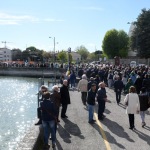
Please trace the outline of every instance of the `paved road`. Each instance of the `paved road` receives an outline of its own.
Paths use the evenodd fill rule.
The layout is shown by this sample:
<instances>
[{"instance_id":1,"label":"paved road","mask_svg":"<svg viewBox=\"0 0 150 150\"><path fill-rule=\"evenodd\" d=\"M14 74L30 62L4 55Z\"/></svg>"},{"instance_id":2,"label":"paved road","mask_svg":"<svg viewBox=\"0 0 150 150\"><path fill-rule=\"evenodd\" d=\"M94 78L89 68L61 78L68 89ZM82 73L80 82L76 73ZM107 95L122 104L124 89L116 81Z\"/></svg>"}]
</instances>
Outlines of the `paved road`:
<instances>
[{"instance_id":1,"label":"paved road","mask_svg":"<svg viewBox=\"0 0 150 150\"><path fill-rule=\"evenodd\" d=\"M108 97L113 103L107 103L105 112L106 118L102 121L97 120L97 104L95 107L95 112L94 116L96 120L96 124L90 125L88 122L88 112L86 108L82 103L80 97L80 93L76 91L70 91L71 103L68 107L67 116L68 114L68 119L62 119L58 126L57 139L57 143L56 150L125 150L150 150L150 113L147 111L146 120L147 126L144 128L141 127L141 122L140 115L137 114L135 117L135 125L137 130L133 131L129 129L128 117L125 113L125 107L123 103L124 96L122 96L121 106L117 106L115 99L115 95L112 89L106 88Z\"/></svg>"}]
</instances>

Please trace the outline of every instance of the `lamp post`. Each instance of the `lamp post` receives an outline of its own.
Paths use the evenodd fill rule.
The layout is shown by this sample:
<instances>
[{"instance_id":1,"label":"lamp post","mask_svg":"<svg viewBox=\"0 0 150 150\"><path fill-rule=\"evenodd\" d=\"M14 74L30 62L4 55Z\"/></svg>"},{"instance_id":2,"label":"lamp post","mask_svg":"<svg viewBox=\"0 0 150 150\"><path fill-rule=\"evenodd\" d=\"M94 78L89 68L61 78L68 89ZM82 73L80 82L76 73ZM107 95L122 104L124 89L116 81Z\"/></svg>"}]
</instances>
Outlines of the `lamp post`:
<instances>
[{"instance_id":1,"label":"lamp post","mask_svg":"<svg viewBox=\"0 0 150 150\"><path fill-rule=\"evenodd\" d=\"M68 50L68 72L70 69L70 62L69 53L71 53L71 47L69 47Z\"/></svg>"},{"instance_id":2,"label":"lamp post","mask_svg":"<svg viewBox=\"0 0 150 150\"><path fill-rule=\"evenodd\" d=\"M54 43L54 47L53 56L53 60L55 63L55 37L50 37L48 38L52 38Z\"/></svg>"},{"instance_id":3,"label":"lamp post","mask_svg":"<svg viewBox=\"0 0 150 150\"><path fill-rule=\"evenodd\" d=\"M53 62L55 65L55 43L56 45L55 41L55 37L50 37L48 38L52 38L54 43L54 47L53 56ZM55 73L54 71L55 77L55 85L56 83L56 68L54 68Z\"/></svg>"}]
</instances>

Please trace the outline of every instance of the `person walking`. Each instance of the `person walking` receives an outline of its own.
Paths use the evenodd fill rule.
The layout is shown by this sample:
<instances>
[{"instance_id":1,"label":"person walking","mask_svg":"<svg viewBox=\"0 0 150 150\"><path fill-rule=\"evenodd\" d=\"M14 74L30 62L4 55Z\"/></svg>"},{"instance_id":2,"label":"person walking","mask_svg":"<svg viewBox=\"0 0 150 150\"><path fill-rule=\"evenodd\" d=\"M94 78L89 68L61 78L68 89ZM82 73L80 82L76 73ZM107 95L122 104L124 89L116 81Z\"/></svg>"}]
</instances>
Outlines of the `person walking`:
<instances>
[{"instance_id":1,"label":"person walking","mask_svg":"<svg viewBox=\"0 0 150 150\"><path fill-rule=\"evenodd\" d=\"M39 102L38 106L40 103L41 102L44 100L43 95L45 92L48 92L48 87L44 85L43 84L40 88L40 89L39 93L38 93L41 98L41 100L40 98L38 104ZM34 124L36 125L41 125L42 123L41 109L40 105L37 109L37 116L39 120L38 119L37 123Z\"/></svg>"},{"instance_id":2,"label":"person walking","mask_svg":"<svg viewBox=\"0 0 150 150\"><path fill-rule=\"evenodd\" d=\"M98 104L98 118L99 120L103 120L105 116L104 116L103 112L104 113L105 108L105 104L107 100L106 89L105 88L105 84L106 83L103 82L99 83L99 87L96 98L97 98Z\"/></svg>"},{"instance_id":3,"label":"person walking","mask_svg":"<svg viewBox=\"0 0 150 150\"><path fill-rule=\"evenodd\" d=\"M121 93L124 86L122 80L120 80L120 77L117 77L117 79L114 83L114 90L116 94L116 100L118 105L119 105L121 98Z\"/></svg>"},{"instance_id":4,"label":"person walking","mask_svg":"<svg viewBox=\"0 0 150 150\"><path fill-rule=\"evenodd\" d=\"M129 122L130 127L128 128L132 130L135 129L134 118L134 114L135 114L139 113L140 109L139 97L137 93L136 92L136 88L133 86L131 86L129 90L129 94L127 94L124 100L124 102L127 106L126 110L126 114L128 114Z\"/></svg>"},{"instance_id":5,"label":"person walking","mask_svg":"<svg viewBox=\"0 0 150 150\"><path fill-rule=\"evenodd\" d=\"M125 94L128 94L129 92L129 88L134 85L133 84L133 83L131 78L129 78L127 83L125 87Z\"/></svg>"},{"instance_id":6,"label":"person walking","mask_svg":"<svg viewBox=\"0 0 150 150\"><path fill-rule=\"evenodd\" d=\"M139 94L140 108L140 114L142 122L141 124L143 128L146 124L145 121L145 113L148 108L149 108L148 101L149 103L149 99L148 92L147 92L145 87L142 87L141 92L141 94Z\"/></svg>"},{"instance_id":7,"label":"person walking","mask_svg":"<svg viewBox=\"0 0 150 150\"><path fill-rule=\"evenodd\" d=\"M108 86L110 89L113 85L113 74L111 70L109 70L108 77L107 78L108 82Z\"/></svg>"},{"instance_id":8,"label":"person walking","mask_svg":"<svg viewBox=\"0 0 150 150\"><path fill-rule=\"evenodd\" d=\"M59 117L59 110L61 102L61 95L59 91L59 89L57 85L54 85L52 88L52 94L50 96L51 101L54 103L55 107L55 108L57 111L57 121L60 122Z\"/></svg>"},{"instance_id":9,"label":"person walking","mask_svg":"<svg viewBox=\"0 0 150 150\"><path fill-rule=\"evenodd\" d=\"M94 119L93 121L94 107L95 103L96 89L96 84L94 83L92 83L91 88L88 92L87 100L88 106L89 115L89 119L88 123L92 124L96 121Z\"/></svg>"},{"instance_id":10,"label":"person walking","mask_svg":"<svg viewBox=\"0 0 150 150\"><path fill-rule=\"evenodd\" d=\"M66 113L68 104L70 104L70 96L68 86L68 82L69 81L65 80L64 79L62 87L60 88L61 100L62 107L61 114L61 118L68 118L68 116L66 116Z\"/></svg>"},{"instance_id":11,"label":"person walking","mask_svg":"<svg viewBox=\"0 0 150 150\"><path fill-rule=\"evenodd\" d=\"M71 88L74 87L75 89L76 77L75 73L72 69L72 71L70 75L70 80Z\"/></svg>"},{"instance_id":12,"label":"person walking","mask_svg":"<svg viewBox=\"0 0 150 150\"><path fill-rule=\"evenodd\" d=\"M79 82L77 87L78 91L81 91L81 97L83 105L86 105L86 101L88 88L88 83L87 78L85 74L84 75L83 73L82 78Z\"/></svg>"},{"instance_id":13,"label":"person walking","mask_svg":"<svg viewBox=\"0 0 150 150\"><path fill-rule=\"evenodd\" d=\"M138 72L137 78L134 84L134 85L136 88L137 94L141 94L140 93L142 87L142 84L143 80L141 76L141 72Z\"/></svg>"},{"instance_id":14,"label":"person walking","mask_svg":"<svg viewBox=\"0 0 150 150\"><path fill-rule=\"evenodd\" d=\"M44 148L49 148L50 146L48 142L50 134L51 132L52 144L52 148L54 148L56 144L56 134L55 130L56 126L56 117L57 115L56 110L54 104L50 99L50 94L49 92L45 92L43 95L44 99L43 102L40 103L41 108L42 112L42 123L44 131Z\"/></svg>"}]
</instances>

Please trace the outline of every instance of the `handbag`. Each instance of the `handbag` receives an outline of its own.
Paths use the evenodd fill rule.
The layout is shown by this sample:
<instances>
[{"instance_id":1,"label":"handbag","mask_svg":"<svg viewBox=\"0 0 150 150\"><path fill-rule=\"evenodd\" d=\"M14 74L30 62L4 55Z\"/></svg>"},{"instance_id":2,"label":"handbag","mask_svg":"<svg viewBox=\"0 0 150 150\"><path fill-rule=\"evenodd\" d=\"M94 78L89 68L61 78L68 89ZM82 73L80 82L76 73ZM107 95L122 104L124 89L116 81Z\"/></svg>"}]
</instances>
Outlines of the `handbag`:
<instances>
[{"instance_id":1,"label":"handbag","mask_svg":"<svg viewBox=\"0 0 150 150\"><path fill-rule=\"evenodd\" d=\"M129 97L129 93L127 96L127 101L125 103L126 106L128 106Z\"/></svg>"}]
</instances>

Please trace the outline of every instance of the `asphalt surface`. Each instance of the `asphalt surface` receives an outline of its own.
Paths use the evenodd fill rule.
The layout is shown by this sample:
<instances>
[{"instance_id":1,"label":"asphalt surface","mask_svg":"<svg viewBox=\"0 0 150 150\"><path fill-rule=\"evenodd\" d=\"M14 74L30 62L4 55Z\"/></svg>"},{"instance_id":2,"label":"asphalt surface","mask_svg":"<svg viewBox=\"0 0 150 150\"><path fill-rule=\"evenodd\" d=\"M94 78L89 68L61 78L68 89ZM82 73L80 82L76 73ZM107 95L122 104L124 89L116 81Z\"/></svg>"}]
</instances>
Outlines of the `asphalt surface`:
<instances>
[{"instance_id":1,"label":"asphalt surface","mask_svg":"<svg viewBox=\"0 0 150 150\"><path fill-rule=\"evenodd\" d=\"M82 105L81 97L81 93L76 91L70 91L71 103L68 107L67 113L68 119L60 119L60 123L58 125L56 148L56 150L150 150L150 114L147 110L145 121L147 125L143 129L141 126L141 119L139 114L135 115L135 124L136 130L129 130L129 123L127 114L125 112L125 106L123 100L125 96L123 94L122 97L121 104L118 106L115 99L115 94L113 90L106 88L108 99L111 100L111 103L106 103L106 107L105 112L106 118L102 121L97 120L97 103L95 106L95 110L94 119L96 119L96 123L92 125L88 123L88 112L86 107ZM52 147L49 148L52 149ZM50 143L51 145L51 140Z\"/></svg>"}]
</instances>

